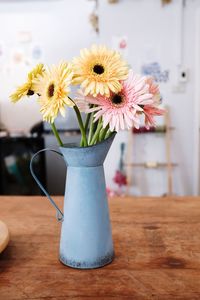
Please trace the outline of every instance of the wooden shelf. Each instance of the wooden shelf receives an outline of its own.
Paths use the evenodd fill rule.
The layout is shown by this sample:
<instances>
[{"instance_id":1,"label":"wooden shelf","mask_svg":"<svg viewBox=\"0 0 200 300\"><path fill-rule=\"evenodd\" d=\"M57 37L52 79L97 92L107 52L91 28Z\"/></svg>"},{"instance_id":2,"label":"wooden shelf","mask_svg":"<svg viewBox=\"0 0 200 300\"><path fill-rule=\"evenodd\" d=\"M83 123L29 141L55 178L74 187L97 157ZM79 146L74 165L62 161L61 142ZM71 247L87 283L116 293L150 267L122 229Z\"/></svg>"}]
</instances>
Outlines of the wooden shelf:
<instances>
[{"instance_id":1,"label":"wooden shelf","mask_svg":"<svg viewBox=\"0 0 200 300\"><path fill-rule=\"evenodd\" d=\"M173 171L174 167L178 166L178 164L171 161L171 135L172 131L176 128L171 126L170 117L170 111L169 107L165 106L166 112L164 116L164 124L162 125L158 125L156 128L152 127L148 130L144 127L141 128L137 130L138 129L133 129L133 131L129 133L127 157L125 166L127 169L127 195L129 195L130 187L133 181L133 177L131 168L136 167L140 167L148 169L153 169L166 168L167 174L167 195L173 195ZM165 162L155 162L157 161L143 162L133 163L132 150L133 149L134 137L136 135L151 134L149 133L154 133L161 134L164 138L166 153L166 157Z\"/></svg>"},{"instance_id":2,"label":"wooden shelf","mask_svg":"<svg viewBox=\"0 0 200 300\"><path fill-rule=\"evenodd\" d=\"M168 166L168 164L167 163L157 162L144 162L140 163L128 163L124 165L127 167L141 167L154 169L161 168L167 168ZM171 163L171 166L174 167L178 166L178 164L176 163Z\"/></svg>"}]
</instances>

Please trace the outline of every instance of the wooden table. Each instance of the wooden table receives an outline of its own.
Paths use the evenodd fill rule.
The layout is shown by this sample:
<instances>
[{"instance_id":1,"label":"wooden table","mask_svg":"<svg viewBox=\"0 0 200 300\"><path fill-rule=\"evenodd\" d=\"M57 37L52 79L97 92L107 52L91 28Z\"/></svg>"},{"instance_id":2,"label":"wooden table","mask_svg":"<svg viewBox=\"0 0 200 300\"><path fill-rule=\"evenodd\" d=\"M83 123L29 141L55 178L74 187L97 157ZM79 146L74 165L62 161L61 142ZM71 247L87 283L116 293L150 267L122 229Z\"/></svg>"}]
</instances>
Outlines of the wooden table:
<instances>
[{"instance_id":1,"label":"wooden table","mask_svg":"<svg viewBox=\"0 0 200 300\"><path fill-rule=\"evenodd\" d=\"M141 300L158 299L163 300L186 299L191 300L200 299L200 198L184 197L178 198L114 198L109 200L110 206L116 257L113 263L101 269L89 270L77 270L63 266L57 259L58 253L60 224L56 222L54 211L46 199L42 197L0 197L0 219L6 223L10 229L11 239L8 247L0 256L0 300L47 299L51 300L60 299L91 299L126 299ZM61 198L57 197L57 202L61 205Z\"/></svg>"}]
</instances>

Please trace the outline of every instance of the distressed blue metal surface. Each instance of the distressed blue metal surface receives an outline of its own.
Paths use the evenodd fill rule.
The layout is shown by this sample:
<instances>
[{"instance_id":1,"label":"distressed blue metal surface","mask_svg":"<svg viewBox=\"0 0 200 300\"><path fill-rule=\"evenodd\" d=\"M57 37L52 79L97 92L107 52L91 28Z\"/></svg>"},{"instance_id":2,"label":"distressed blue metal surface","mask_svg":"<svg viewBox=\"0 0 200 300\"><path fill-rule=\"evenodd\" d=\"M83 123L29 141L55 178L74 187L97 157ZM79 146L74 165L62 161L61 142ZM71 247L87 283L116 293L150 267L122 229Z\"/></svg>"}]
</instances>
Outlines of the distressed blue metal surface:
<instances>
[{"instance_id":1,"label":"distressed blue metal surface","mask_svg":"<svg viewBox=\"0 0 200 300\"><path fill-rule=\"evenodd\" d=\"M57 214L57 220L60 222L62 222L64 217L63 214L48 192L46 190L40 181L37 177L33 169L34 160L35 160L37 156L41 154L43 152L47 152L49 151L57 154L61 156L63 155L61 153L56 151L53 149L46 148L41 150L40 150L32 156L30 163L30 170L31 174L38 185L39 187L42 191L47 197L52 205L53 205L56 210Z\"/></svg>"},{"instance_id":2,"label":"distressed blue metal surface","mask_svg":"<svg viewBox=\"0 0 200 300\"><path fill-rule=\"evenodd\" d=\"M82 148L72 144L68 144L60 148L61 153L51 149L43 149L36 153L32 158L30 164L31 173L39 186L48 198L57 211L57 219L62 222L60 245L60 261L64 264L74 268L85 269L96 268L101 267L111 262L114 258L114 254L112 237L106 191L103 163L115 136L115 133L111 137L96 145L88 147ZM67 173L64 202L64 216L63 214L36 176L33 170L33 162L36 156L45 151L51 151L63 156L67 166Z\"/></svg>"},{"instance_id":3,"label":"distressed blue metal surface","mask_svg":"<svg viewBox=\"0 0 200 300\"><path fill-rule=\"evenodd\" d=\"M114 134L112 137L92 147L80 148L70 145L66 145L60 148L68 167L67 172L64 206L64 219L62 223L60 246L60 259L62 263L71 267L84 269L101 267L109 263L113 260L114 254L112 237L107 199L103 163L114 138Z\"/></svg>"},{"instance_id":4,"label":"distressed blue metal surface","mask_svg":"<svg viewBox=\"0 0 200 300\"><path fill-rule=\"evenodd\" d=\"M67 144L63 146L65 147L60 147L60 149L63 155L66 162L67 166L73 167L92 167L102 165L106 157L115 136L115 132L111 137L105 140L98 144L92 146L86 147L79 147L78 144Z\"/></svg>"}]
</instances>

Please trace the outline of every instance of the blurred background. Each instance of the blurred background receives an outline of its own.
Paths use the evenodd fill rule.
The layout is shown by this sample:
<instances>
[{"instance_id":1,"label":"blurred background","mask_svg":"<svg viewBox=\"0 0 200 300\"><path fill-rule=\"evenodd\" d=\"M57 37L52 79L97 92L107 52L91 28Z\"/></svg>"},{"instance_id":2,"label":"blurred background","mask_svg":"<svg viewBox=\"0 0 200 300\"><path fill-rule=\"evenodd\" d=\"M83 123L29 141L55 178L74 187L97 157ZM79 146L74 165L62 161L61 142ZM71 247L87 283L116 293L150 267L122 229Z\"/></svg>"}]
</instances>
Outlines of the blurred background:
<instances>
[{"instance_id":1,"label":"blurred background","mask_svg":"<svg viewBox=\"0 0 200 300\"><path fill-rule=\"evenodd\" d=\"M56 141L50 130L48 124L43 124L38 105L33 98L25 99L16 105L12 104L9 99L9 95L26 77L27 72L39 62L47 64L57 63L61 60L69 60L78 55L81 48L89 47L94 43L103 44L121 52L135 72L153 76L159 84L162 97L162 106L167 108L166 116L158 118L158 129L147 132L143 127L140 131L126 132L120 132L117 136L105 163L105 169L108 191L109 195L120 194L127 194L140 196L147 195L200 195L200 148L199 143L200 107L200 0L194 0L42 0L0 0L0 194L39 194L40 192L30 175L29 168L29 163L31 155L38 150L47 147L56 149ZM66 172L62 159L50 154L39 158L35 165L36 172L51 194L63 194L64 190ZM78 128L73 110L68 109L66 119L58 118L56 124L65 143L80 139Z\"/></svg>"}]
</instances>

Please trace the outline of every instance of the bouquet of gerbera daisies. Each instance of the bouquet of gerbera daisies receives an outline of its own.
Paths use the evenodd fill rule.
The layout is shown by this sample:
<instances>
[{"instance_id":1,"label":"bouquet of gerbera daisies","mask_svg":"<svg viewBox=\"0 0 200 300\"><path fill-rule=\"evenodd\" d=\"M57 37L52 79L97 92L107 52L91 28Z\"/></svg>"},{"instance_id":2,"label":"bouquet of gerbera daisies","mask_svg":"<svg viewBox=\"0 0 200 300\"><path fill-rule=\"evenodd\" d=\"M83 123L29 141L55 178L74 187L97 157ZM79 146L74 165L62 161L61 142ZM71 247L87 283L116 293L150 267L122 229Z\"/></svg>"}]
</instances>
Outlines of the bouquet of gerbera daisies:
<instances>
[{"instance_id":1,"label":"bouquet of gerbera daisies","mask_svg":"<svg viewBox=\"0 0 200 300\"><path fill-rule=\"evenodd\" d=\"M160 103L160 94L158 86L151 77L140 76L136 74L131 70L118 52L108 49L104 46L98 46L94 45L89 49L84 49L80 51L80 57L76 58L70 63L62 62L58 66L46 67L42 64L38 64L27 76L27 82L21 86L10 96L12 101L15 102L26 96L30 97L36 94L40 107L40 111L43 116L43 120L49 122L60 146L64 145L60 138L54 122L59 113L63 116L65 116L66 107L71 107L75 111L80 128L82 137L80 145L84 147L93 145L107 138L114 132L134 127L139 128L142 116L146 127L155 126L155 122L154 117L161 115L165 112L158 107ZM70 85L75 85L79 86L76 98L72 99L70 96ZM81 111L87 114L85 122L82 121Z\"/></svg>"}]
</instances>

